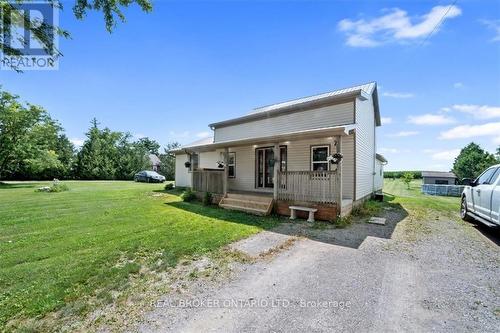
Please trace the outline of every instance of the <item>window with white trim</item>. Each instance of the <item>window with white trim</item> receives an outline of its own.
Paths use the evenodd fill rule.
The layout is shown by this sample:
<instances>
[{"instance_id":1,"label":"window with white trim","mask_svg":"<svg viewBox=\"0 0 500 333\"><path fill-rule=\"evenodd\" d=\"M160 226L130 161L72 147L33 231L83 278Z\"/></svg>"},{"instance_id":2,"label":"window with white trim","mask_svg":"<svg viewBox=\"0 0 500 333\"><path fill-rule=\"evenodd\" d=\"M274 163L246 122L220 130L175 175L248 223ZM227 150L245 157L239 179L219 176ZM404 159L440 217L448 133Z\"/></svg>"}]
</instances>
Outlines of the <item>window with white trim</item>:
<instances>
[{"instance_id":1,"label":"window with white trim","mask_svg":"<svg viewBox=\"0 0 500 333\"><path fill-rule=\"evenodd\" d=\"M236 160L235 152L230 152L228 155L228 177L233 178L235 178L235 174Z\"/></svg>"},{"instance_id":2,"label":"window with white trim","mask_svg":"<svg viewBox=\"0 0 500 333\"><path fill-rule=\"evenodd\" d=\"M328 158L330 151L329 153L330 146L326 145L324 146L312 146L311 149L311 170L314 171L328 171L329 169L329 163L327 159L327 156Z\"/></svg>"}]
</instances>

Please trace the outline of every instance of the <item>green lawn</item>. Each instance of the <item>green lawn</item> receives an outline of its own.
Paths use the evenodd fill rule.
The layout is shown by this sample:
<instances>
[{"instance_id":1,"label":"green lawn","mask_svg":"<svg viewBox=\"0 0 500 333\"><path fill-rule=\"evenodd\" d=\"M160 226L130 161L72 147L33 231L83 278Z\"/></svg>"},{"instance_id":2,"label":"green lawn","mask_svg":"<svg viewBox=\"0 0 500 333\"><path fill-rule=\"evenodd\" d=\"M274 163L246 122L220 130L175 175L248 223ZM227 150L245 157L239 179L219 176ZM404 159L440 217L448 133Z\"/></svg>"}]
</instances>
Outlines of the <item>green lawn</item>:
<instances>
[{"instance_id":1,"label":"green lawn","mask_svg":"<svg viewBox=\"0 0 500 333\"><path fill-rule=\"evenodd\" d=\"M11 319L38 318L88 296L108 298L111 291L126 288L128 277L138 272L143 264L154 270L162 270L175 265L180 258L209 252L229 243L275 225L279 219L249 216L243 213L226 211L215 207L208 208L196 203L182 203L178 196L164 193L162 184L150 184L114 181L95 181L89 182L67 181L70 191L58 193L37 193L34 189L47 183L16 183L0 184L0 332ZM79 311L90 311L84 306Z\"/></svg>"},{"instance_id":2,"label":"green lawn","mask_svg":"<svg viewBox=\"0 0 500 333\"><path fill-rule=\"evenodd\" d=\"M385 194L385 200L395 204L399 204L410 213L414 214L417 218L422 218L431 213L438 212L450 217L458 217L460 206L460 198L456 197L433 196L422 194L420 188L421 188L422 180L413 180L410 184L410 189L408 189L406 184L401 179L384 179L384 186L383 190Z\"/></svg>"}]
</instances>

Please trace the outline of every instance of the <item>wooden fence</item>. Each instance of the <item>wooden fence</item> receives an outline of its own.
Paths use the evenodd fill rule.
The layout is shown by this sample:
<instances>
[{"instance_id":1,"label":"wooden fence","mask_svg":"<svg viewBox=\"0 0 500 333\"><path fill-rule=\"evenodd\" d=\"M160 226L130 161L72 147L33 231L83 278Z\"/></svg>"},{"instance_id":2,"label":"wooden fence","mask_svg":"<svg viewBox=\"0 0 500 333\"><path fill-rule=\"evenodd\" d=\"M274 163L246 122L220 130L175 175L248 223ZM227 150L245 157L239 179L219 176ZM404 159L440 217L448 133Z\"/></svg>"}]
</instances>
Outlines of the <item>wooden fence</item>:
<instances>
[{"instance_id":1,"label":"wooden fence","mask_svg":"<svg viewBox=\"0 0 500 333\"><path fill-rule=\"evenodd\" d=\"M278 171L278 199L288 201L297 201L321 203L335 203L340 202L340 188L339 173L336 171L285 171L287 172Z\"/></svg>"},{"instance_id":2,"label":"wooden fence","mask_svg":"<svg viewBox=\"0 0 500 333\"><path fill-rule=\"evenodd\" d=\"M215 193L216 194L223 194L223 182L224 172L219 170L197 170L193 172L193 182L192 186L194 191Z\"/></svg>"}]
</instances>

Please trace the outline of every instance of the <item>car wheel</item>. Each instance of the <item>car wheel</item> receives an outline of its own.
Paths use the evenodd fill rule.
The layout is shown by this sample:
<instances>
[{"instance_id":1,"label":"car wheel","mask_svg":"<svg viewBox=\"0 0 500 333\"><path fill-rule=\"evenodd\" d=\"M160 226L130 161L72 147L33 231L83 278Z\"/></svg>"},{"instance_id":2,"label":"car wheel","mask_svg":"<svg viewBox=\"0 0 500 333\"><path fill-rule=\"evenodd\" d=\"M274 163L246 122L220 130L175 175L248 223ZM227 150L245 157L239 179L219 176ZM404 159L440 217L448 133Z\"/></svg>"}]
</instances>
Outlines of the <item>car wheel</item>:
<instances>
[{"instance_id":1,"label":"car wheel","mask_svg":"<svg viewBox=\"0 0 500 333\"><path fill-rule=\"evenodd\" d=\"M464 221L472 221L472 218L466 213L468 213L466 196L463 196L461 201L460 216Z\"/></svg>"}]
</instances>

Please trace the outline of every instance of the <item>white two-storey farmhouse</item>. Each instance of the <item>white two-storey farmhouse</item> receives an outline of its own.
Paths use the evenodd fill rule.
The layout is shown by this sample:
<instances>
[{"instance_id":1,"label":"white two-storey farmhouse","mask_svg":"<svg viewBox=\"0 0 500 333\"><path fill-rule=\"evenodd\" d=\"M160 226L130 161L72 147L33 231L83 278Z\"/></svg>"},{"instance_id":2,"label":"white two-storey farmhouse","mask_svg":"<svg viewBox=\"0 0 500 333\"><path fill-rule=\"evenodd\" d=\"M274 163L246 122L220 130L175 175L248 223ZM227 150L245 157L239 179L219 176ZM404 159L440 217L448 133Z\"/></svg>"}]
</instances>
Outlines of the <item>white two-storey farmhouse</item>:
<instances>
[{"instance_id":1,"label":"white two-storey farmhouse","mask_svg":"<svg viewBox=\"0 0 500 333\"><path fill-rule=\"evenodd\" d=\"M267 214L273 210L281 214L289 214L288 206L295 205L317 208L317 218L330 220L340 215L347 215L355 204L371 196L382 189L384 157L376 153L376 128L381 125L376 82L258 108L241 117L213 123L209 125L213 132L213 137L190 144L173 151L176 155L176 171L175 182L177 187L190 187L199 192L211 192L222 207L241 210L258 214Z\"/></svg>"}]
</instances>

